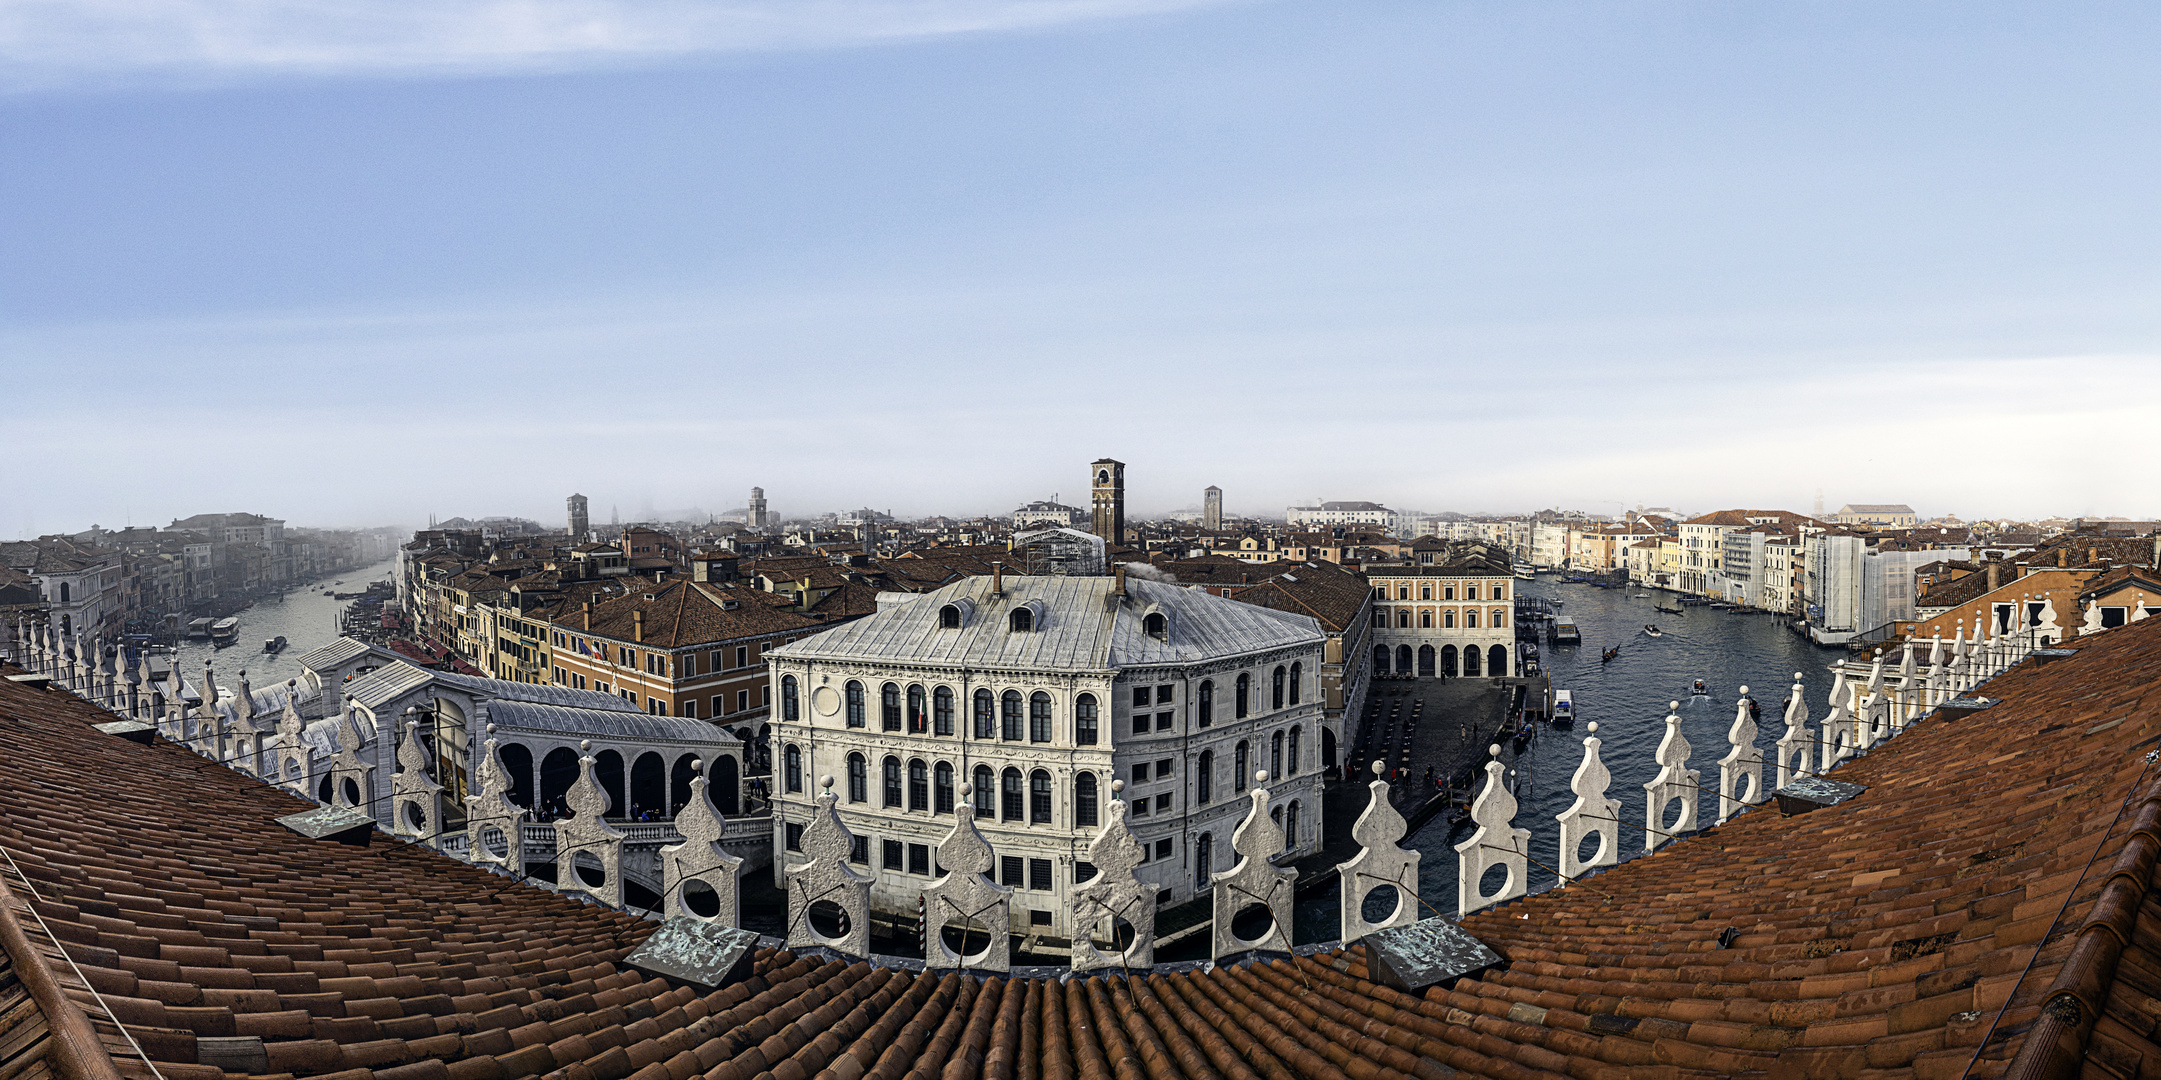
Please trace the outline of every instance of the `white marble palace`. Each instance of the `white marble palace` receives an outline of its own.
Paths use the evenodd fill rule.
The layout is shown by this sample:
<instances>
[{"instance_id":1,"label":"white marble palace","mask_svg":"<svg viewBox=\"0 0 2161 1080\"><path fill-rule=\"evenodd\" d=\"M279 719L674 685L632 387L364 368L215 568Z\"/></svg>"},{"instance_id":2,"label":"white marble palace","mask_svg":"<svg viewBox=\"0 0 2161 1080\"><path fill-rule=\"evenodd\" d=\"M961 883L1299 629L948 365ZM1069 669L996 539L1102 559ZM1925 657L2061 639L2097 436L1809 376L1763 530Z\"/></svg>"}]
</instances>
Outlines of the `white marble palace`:
<instances>
[{"instance_id":1,"label":"white marble palace","mask_svg":"<svg viewBox=\"0 0 2161 1080\"><path fill-rule=\"evenodd\" d=\"M976 804L976 822L996 856L996 882L1015 890L1010 916L1014 933L1071 937L1069 891L1095 874L1087 852L1107 820L1106 799L1126 801L1124 818L1146 853L1135 874L1167 905L1207 893L1211 875L1235 863L1230 834L1250 808L1244 796L1260 771L1270 774L1271 810L1292 856L1318 850L1321 822L1320 731L1325 722L1318 678L1324 638L1316 620L1119 573L1114 576L999 576L968 578L927 594L883 594L877 613L770 652L777 714L776 868L801 859L802 831L812 822L822 777L834 776L840 816L854 837L852 859L871 878L872 907L913 916L923 890L942 872L933 856L965 787Z\"/></svg>"}]
</instances>

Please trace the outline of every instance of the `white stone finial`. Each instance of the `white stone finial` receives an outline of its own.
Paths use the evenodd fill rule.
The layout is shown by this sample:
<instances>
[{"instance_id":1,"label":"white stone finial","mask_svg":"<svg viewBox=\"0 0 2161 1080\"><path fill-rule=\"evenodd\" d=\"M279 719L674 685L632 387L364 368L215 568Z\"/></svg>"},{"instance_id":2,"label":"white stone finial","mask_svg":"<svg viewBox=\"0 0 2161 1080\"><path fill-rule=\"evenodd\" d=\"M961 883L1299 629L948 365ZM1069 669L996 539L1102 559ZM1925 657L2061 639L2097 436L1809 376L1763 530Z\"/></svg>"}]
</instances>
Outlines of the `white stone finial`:
<instances>
[{"instance_id":1,"label":"white stone finial","mask_svg":"<svg viewBox=\"0 0 2161 1080\"><path fill-rule=\"evenodd\" d=\"M1389 802L1389 784L1377 778L1369 783L1369 804L1353 824L1352 834L1362 847L1355 857L1338 865L1341 939L1346 945L1376 931L1417 921L1418 868L1421 853L1401 847L1407 823ZM1377 922L1365 921L1362 907L1370 893L1382 887L1393 887L1398 897L1394 910Z\"/></svg>"},{"instance_id":2,"label":"white stone finial","mask_svg":"<svg viewBox=\"0 0 2161 1080\"><path fill-rule=\"evenodd\" d=\"M1598 723L1594 721L1587 724L1587 732L1594 734L1598 731Z\"/></svg>"},{"instance_id":3,"label":"white stone finial","mask_svg":"<svg viewBox=\"0 0 2161 1080\"><path fill-rule=\"evenodd\" d=\"M1577 797L1572 805L1556 817L1560 827L1560 881L1564 886L1592 867L1615 865L1618 860L1620 802L1607 796L1611 778L1598 753L1602 742L1595 737L1598 726L1594 721L1586 726L1591 735L1583 741L1584 755L1570 782ZM1587 862L1579 857L1582 840L1593 835L1601 838L1597 852Z\"/></svg>"},{"instance_id":4,"label":"white stone finial","mask_svg":"<svg viewBox=\"0 0 2161 1080\"><path fill-rule=\"evenodd\" d=\"M1784 714L1786 730L1777 743L1777 785L1784 788L1795 776L1807 773L1810 768L1812 740L1807 725L1809 719L1802 671L1794 673L1794 680Z\"/></svg>"},{"instance_id":5,"label":"white stone finial","mask_svg":"<svg viewBox=\"0 0 2161 1080\"><path fill-rule=\"evenodd\" d=\"M1472 836L1454 849L1459 854L1459 918L1488 906L1524 895L1527 889L1527 843L1529 831L1512 827L1512 819L1519 805L1505 785L1506 766L1496 758L1485 765L1487 783L1471 805L1471 818L1479 826ZM1498 890L1488 895L1481 890L1484 872L1496 864L1507 868L1507 878Z\"/></svg>"},{"instance_id":6,"label":"white stone finial","mask_svg":"<svg viewBox=\"0 0 2161 1080\"><path fill-rule=\"evenodd\" d=\"M1257 770L1255 774L1255 782L1258 784L1266 784L1269 778L1267 770Z\"/></svg>"},{"instance_id":7,"label":"white stone finial","mask_svg":"<svg viewBox=\"0 0 2161 1080\"><path fill-rule=\"evenodd\" d=\"M1122 779L1114 779L1109 786L1114 794L1122 793L1126 787L1126 782Z\"/></svg>"},{"instance_id":8,"label":"white stone finial","mask_svg":"<svg viewBox=\"0 0 2161 1080\"><path fill-rule=\"evenodd\" d=\"M805 861L785 865L789 910L787 942L791 948L822 946L856 957L869 956L869 875L854 869L848 861L853 849L854 836L841 821L836 808L840 797L830 790L835 779L829 774L821 778L822 792L816 796L812 819L799 838ZM842 924L838 936L830 936L818 929L812 918L812 910L820 901L830 901L840 909Z\"/></svg>"},{"instance_id":9,"label":"white stone finial","mask_svg":"<svg viewBox=\"0 0 2161 1080\"><path fill-rule=\"evenodd\" d=\"M1075 972L1114 967L1128 968L1152 966L1155 937L1153 912L1160 886L1138 881L1136 871L1147 853L1128 828L1124 801L1110 800L1106 825L1089 848L1089 861L1098 875L1073 888L1073 948L1071 966ZM1105 953L1095 942L1096 931L1107 927L1114 947L1117 937L1117 922L1123 918L1135 937L1123 952ZM1112 781L1113 792L1122 790L1123 780Z\"/></svg>"},{"instance_id":10,"label":"white stone finial","mask_svg":"<svg viewBox=\"0 0 2161 1080\"><path fill-rule=\"evenodd\" d=\"M720 844L726 824L707 796L703 761L698 761L691 782L691 798L677 814L674 823L684 842L663 847L657 852L663 874L664 913L670 918L687 917L715 925L734 927L740 925L740 870L744 860L724 850ZM702 896L695 907L688 898L692 883L700 884L711 893L710 902ZM714 907L710 914L699 909L707 902Z\"/></svg>"},{"instance_id":11,"label":"white stone finial","mask_svg":"<svg viewBox=\"0 0 2161 1080\"><path fill-rule=\"evenodd\" d=\"M1757 746L1758 728L1751 707L1754 703L1749 697L1749 688L1744 685L1740 689L1735 718L1728 731L1729 753L1720 760L1720 793L1717 823L1722 824L1743 807L1760 801L1762 797L1763 755Z\"/></svg>"},{"instance_id":12,"label":"white stone finial","mask_svg":"<svg viewBox=\"0 0 2161 1080\"><path fill-rule=\"evenodd\" d=\"M925 929L926 965L933 969L965 969L1001 972L1010 970L1009 928L1013 887L998 885L991 877L997 857L974 823L974 804L963 799L954 810L954 825L937 849L937 862L946 872L922 890L928 924ZM967 948L978 928L986 933L982 950L965 953L947 945L943 931L957 924L962 932L961 950Z\"/></svg>"},{"instance_id":13,"label":"white stone finial","mask_svg":"<svg viewBox=\"0 0 2161 1080\"><path fill-rule=\"evenodd\" d=\"M586 894L610 907L623 907L621 871L624 834L604 819L612 797L598 782L594 772L595 761L590 752L590 740L581 740L578 776L562 797L573 815L554 821L557 857L557 892ZM599 881L592 881L577 863L579 856L588 856L597 861Z\"/></svg>"},{"instance_id":14,"label":"white stone finial","mask_svg":"<svg viewBox=\"0 0 2161 1080\"><path fill-rule=\"evenodd\" d=\"M1249 813L1233 832L1232 848L1240 857L1231 870L1211 875L1213 898L1212 956L1218 958L1253 950L1288 952L1291 948L1292 885L1297 876L1296 870L1275 867L1270 861L1284 850L1284 832L1269 814L1270 793L1258 785L1249 792ZM1234 918L1253 904L1267 909L1269 925L1257 938L1242 937L1233 927Z\"/></svg>"},{"instance_id":15,"label":"white stone finial","mask_svg":"<svg viewBox=\"0 0 2161 1080\"><path fill-rule=\"evenodd\" d=\"M1692 748L1680 731L1680 717L1675 713L1665 718L1666 731L1656 752L1656 760L1662 768L1655 778L1644 785L1646 793L1646 851L1652 851L1675 835L1690 832L1696 828L1699 773L1686 767ZM1662 826L1665 808L1677 800L1682 803L1681 813L1670 830Z\"/></svg>"}]
</instances>

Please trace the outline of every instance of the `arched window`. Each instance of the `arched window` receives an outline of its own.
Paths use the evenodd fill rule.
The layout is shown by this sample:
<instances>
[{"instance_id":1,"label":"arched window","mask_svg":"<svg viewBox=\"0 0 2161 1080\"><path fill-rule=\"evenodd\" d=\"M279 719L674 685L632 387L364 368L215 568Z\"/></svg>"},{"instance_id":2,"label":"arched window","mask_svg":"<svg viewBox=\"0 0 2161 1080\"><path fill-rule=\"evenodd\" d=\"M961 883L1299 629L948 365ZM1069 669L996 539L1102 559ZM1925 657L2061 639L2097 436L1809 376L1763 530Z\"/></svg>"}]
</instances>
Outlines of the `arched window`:
<instances>
[{"instance_id":1,"label":"arched window","mask_svg":"<svg viewBox=\"0 0 2161 1080\"><path fill-rule=\"evenodd\" d=\"M1468 609L1464 612L1466 628L1477 628L1479 624L1478 619L1478 611L1475 609Z\"/></svg>"},{"instance_id":2,"label":"arched window","mask_svg":"<svg viewBox=\"0 0 2161 1080\"><path fill-rule=\"evenodd\" d=\"M1278 780L1285 775L1283 771L1285 735L1280 729L1271 736L1271 743L1270 774L1271 780Z\"/></svg>"},{"instance_id":3,"label":"arched window","mask_svg":"<svg viewBox=\"0 0 2161 1080\"><path fill-rule=\"evenodd\" d=\"M1289 733L1288 740L1287 775L1294 776L1300 772L1300 746L1302 731L1300 727L1294 726Z\"/></svg>"},{"instance_id":4,"label":"arched window","mask_svg":"<svg viewBox=\"0 0 2161 1080\"><path fill-rule=\"evenodd\" d=\"M986 688L979 688L974 693L974 733L977 738L994 738L996 734L995 700L991 691Z\"/></svg>"},{"instance_id":5,"label":"arched window","mask_svg":"<svg viewBox=\"0 0 2161 1080\"><path fill-rule=\"evenodd\" d=\"M1420 586L1420 599L1425 600L1429 600L1433 599L1433 593L1431 584L1425 584Z\"/></svg>"},{"instance_id":6,"label":"arched window","mask_svg":"<svg viewBox=\"0 0 2161 1080\"><path fill-rule=\"evenodd\" d=\"M784 779L786 792L799 793L803 791L802 778L802 755L798 746L789 743L784 749Z\"/></svg>"},{"instance_id":7,"label":"arched window","mask_svg":"<svg viewBox=\"0 0 2161 1080\"><path fill-rule=\"evenodd\" d=\"M1272 676L1272 710L1280 710L1284 707L1287 684L1287 670L1279 664L1274 670Z\"/></svg>"},{"instance_id":8,"label":"arched window","mask_svg":"<svg viewBox=\"0 0 2161 1080\"><path fill-rule=\"evenodd\" d=\"M867 802L867 761L861 753L851 753L847 759L847 772L848 798L851 803Z\"/></svg>"},{"instance_id":9,"label":"arched window","mask_svg":"<svg viewBox=\"0 0 2161 1080\"><path fill-rule=\"evenodd\" d=\"M783 721L794 722L799 719L798 685L794 675L785 675L781 681L782 715Z\"/></svg>"},{"instance_id":10,"label":"arched window","mask_svg":"<svg viewBox=\"0 0 2161 1080\"><path fill-rule=\"evenodd\" d=\"M1458 650L1456 645L1445 645L1441 651L1441 674L1447 677L1454 677L1457 673L1457 664Z\"/></svg>"},{"instance_id":11,"label":"arched window","mask_svg":"<svg viewBox=\"0 0 2161 1080\"><path fill-rule=\"evenodd\" d=\"M1249 715L1250 673L1241 673L1237 678L1235 686L1234 713L1235 718L1245 718Z\"/></svg>"},{"instance_id":12,"label":"arched window","mask_svg":"<svg viewBox=\"0 0 2161 1080\"><path fill-rule=\"evenodd\" d=\"M1289 804L1284 820L1284 824L1287 848L1295 848L1298 844L1298 832L1301 804L1299 800L1292 800Z\"/></svg>"},{"instance_id":13,"label":"arched window","mask_svg":"<svg viewBox=\"0 0 2161 1080\"><path fill-rule=\"evenodd\" d=\"M1024 821L1024 799L1022 773L1016 768L1006 768L1002 775L1002 819L1006 821L1019 822Z\"/></svg>"},{"instance_id":14,"label":"arched window","mask_svg":"<svg viewBox=\"0 0 2161 1080\"><path fill-rule=\"evenodd\" d=\"M973 771L972 794L976 816L988 820L994 816L996 799L995 794L995 780L993 772L987 765L977 765Z\"/></svg>"},{"instance_id":15,"label":"arched window","mask_svg":"<svg viewBox=\"0 0 2161 1080\"><path fill-rule=\"evenodd\" d=\"M960 609L956 605L946 604L940 610L940 624L942 628L959 628L962 622Z\"/></svg>"},{"instance_id":16,"label":"arched window","mask_svg":"<svg viewBox=\"0 0 2161 1080\"><path fill-rule=\"evenodd\" d=\"M919 685L910 685L907 690L907 699L906 714L909 732L922 733L929 731L929 719L925 712L925 696L923 687Z\"/></svg>"},{"instance_id":17,"label":"arched window","mask_svg":"<svg viewBox=\"0 0 2161 1080\"><path fill-rule=\"evenodd\" d=\"M71 592L70 583L64 581L59 583L59 602L66 603L71 601Z\"/></svg>"},{"instance_id":18,"label":"arched window","mask_svg":"<svg viewBox=\"0 0 2161 1080\"><path fill-rule=\"evenodd\" d=\"M865 713L865 693L863 685L859 682L851 680L846 683L846 726L852 728L862 728L866 726Z\"/></svg>"},{"instance_id":19,"label":"arched window","mask_svg":"<svg viewBox=\"0 0 2161 1080\"><path fill-rule=\"evenodd\" d=\"M1454 628L1456 625L1456 612L1452 609L1443 612L1443 628Z\"/></svg>"},{"instance_id":20,"label":"arched window","mask_svg":"<svg viewBox=\"0 0 2161 1080\"><path fill-rule=\"evenodd\" d=\"M1421 628L1433 628L1433 613L1431 609L1421 609L1419 613L1419 624Z\"/></svg>"},{"instance_id":21,"label":"arched window","mask_svg":"<svg viewBox=\"0 0 2161 1080\"><path fill-rule=\"evenodd\" d=\"M1409 628L1410 624L1410 609L1406 608L1400 608L1396 610L1397 628Z\"/></svg>"},{"instance_id":22,"label":"arched window","mask_svg":"<svg viewBox=\"0 0 2161 1080\"><path fill-rule=\"evenodd\" d=\"M1419 647L1417 655L1418 665L1418 674L1425 677L1430 677L1434 676L1435 651L1430 644L1424 644Z\"/></svg>"},{"instance_id":23,"label":"arched window","mask_svg":"<svg viewBox=\"0 0 2161 1080\"><path fill-rule=\"evenodd\" d=\"M1153 637L1160 639L1167 638L1167 617L1159 612L1150 612L1144 619L1144 632Z\"/></svg>"},{"instance_id":24,"label":"arched window","mask_svg":"<svg viewBox=\"0 0 2161 1080\"><path fill-rule=\"evenodd\" d=\"M1005 740L1018 741L1023 738L1023 699L1018 691L1008 690L1001 697L1003 731L1002 736Z\"/></svg>"},{"instance_id":25,"label":"arched window","mask_svg":"<svg viewBox=\"0 0 2161 1080\"><path fill-rule=\"evenodd\" d=\"M926 763L920 759L910 759L907 768L908 794L908 809L912 811L924 811L929 809L929 778Z\"/></svg>"},{"instance_id":26,"label":"arched window","mask_svg":"<svg viewBox=\"0 0 2161 1080\"><path fill-rule=\"evenodd\" d=\"M1489 649L1488 674L1495 676L1505 676L1509 674L1511 666L1509 662L1508 651L1504 646L1496 645Z\"/></svg>"},{"instance_id":27,"label":"arched window","mask_svg":"<svg viewBox=\"0 0 2161 1080\"><path fill-rule=\"evenodd\" d=\"M1387 646L1383 645L1374 646L1372 662L1375 674L1384 674L1388 672L1389 666L1389 651Z\"/></svg>"},{"instance_id":28,"label":"arched window","mask_svg":"<svg viewBox=\"0 0 2161 1080\"><path fill-rule=\"evenodd\" d=\"M1093 772L1082 771L1075 779L1075 827L1092 828L1098 826L1099 818L1098 783Z\"/></svg>"},{"instance_id":29,"label":"arched window","mask_svg":"<svg viewBox=\"0 0 2161 1080\"><path fill-rule=\"evenodd\" d=\"M896 683L887 682L881 688L881 713L882 731L897 732L902 730L901 690Z\"/></svg>"},{"instance_id":30,"label":"arched window","mask_svg":"<svg viewBox=\"0 0 2161 1080\"><path fill-rule=\"evenodd\" d=\"M1407 644L1398 646L1396 656L1396 669L1399 674L1408 674L1412 673L1413 653L1411 647Z\"/></svg>"},{"instance_id":31,"label":"arched window","mask_svg":"<svg viewBox=\"0 0 2161 1080\"><path fill-rule=\"evenodd\" d=\"M1196 839L1196 890L1206 890L1211 886L1212 862L1212 833L1203 833Z\"/></svg>"},{"instance_id":32,"label":"arched window","mask_svg":"<svg viewBox=\"0 0 2161 1080\"><path fill-rule=\"evenodd\" d=\"M1029 736L1031 742L1050 742L1052 738L1051 696L1047 693L1040 690L1031 694L1029 701Z\"/></svg>"},{"instance_id":33,"label":"arched window","mask_svg":"<svg viewBox=\"0 0 2161 1080\"><path fill-rule=\"evenodd\" d=\"M1475 646L1469 646L1464 649L1463 656L1463 675L1467 677L1477 677L1480 673L1481 650Z\"/></svg>"},{"instance_id":34,"label":"arched window","mask_svg":"<svg viewBox=\"0 0 2161 1080\"><path fill-rule=\"evenodd\" d=\"M902 774L901 763L897 757L887 756L882 763L882 786L883 806L887 808L900 808L902 804Z\"/></svg>"},{"instance_id":35,"label":"arched window","mask_svg":"<svg viewBox=\"0 0 2161 1080\"><path fill-rule=\"evenodd\" d=\"M1241 741L1235 746L1233 771L1234 791L1242 792L1246 790L1250 776L1250 750L1248 741Z\"/></svg>"},{"instance_id":36,"label":"arched window","mask_svg":"<svg viewBox=\"0 0 2161 1080\"><path fill-rule=\"evenodd\" d=\"M934 690L932 697L933 709L933 735L950 736L954 734L954 695L950 687L940 686Z\"/></svg>"},{"instance_id":37,"label":"arched window","mask_svg":"<svg viewBox=\"0 0 2161 1080\"><path fill-rule=\"evenodd\" d=\"M942 815L954 813L955 807L954 769L950 763L940 760L933 768L934 786L934 796L933 813Z\"/></svg>"},{"instance_id":38,"label":"arched window","mask_svg":"<svg viewBox=\"0 0 2161 1080\"><path fill-rule=\"evenodd\" d=\"M1098 738L1098 715L1096 699L1090 694L1082 694L1077 697L1075 705L1075 743L1082 745L1095 745Z\"/></svg>"},{"instance_id":39,"label":"arched window","mask_svg":"<svg viewBox=\"0 0 2161 1080\"><path fill-rule=\"evenodd\" d=\"M1034 770L1030 776L1030 820L1032 824L1050 824L1052 817L1051 775L1045 770Z\"/></svg>"},{"instance_id":40,"label":"arched window","mask_svg":"<svg viewBox=\"0 0 2161 1080\"><path fill-rule=\"evenodd\" d=\"M1202 751L1198 761L1198 768L1196 778L1196 802L1200 805L1205 805L1212 801L1213 769L1213 750Z\"/></svg>"},{"instance_id":41,"label":"arched window","mask_svg":"<svg viewBox=\"0 0 2161 1080\"><path fill-rule=\"evenodd\" d=\"M1205 680L1200 684L1198 696L1198 725L1202 727L1211 726L1213 718L1213 700L1214 688L1212 680Z\"/></svg>"},{"instance_id":42,"label":"arched window","mask_svg":"<svg viewBox=\"0 0 2161 1080\"><path fill-rule=\"evenodd\" d=\"M1033 630L1033 611L1025 606L1014 610L1010 617L1010 629L1015 632L1025 632Z\"/></svg>"},{"instance_id":43,"label":"arched window","mask_svg":"<svg viewBox=\"0 0 2161 1080\"><path fill-rule=\"evenodd\" d=\"M1294 705L1301 703L1301 688L1302 662L1294 662L1289 668L1289 702Z\"/></svg>"}]
</instances>

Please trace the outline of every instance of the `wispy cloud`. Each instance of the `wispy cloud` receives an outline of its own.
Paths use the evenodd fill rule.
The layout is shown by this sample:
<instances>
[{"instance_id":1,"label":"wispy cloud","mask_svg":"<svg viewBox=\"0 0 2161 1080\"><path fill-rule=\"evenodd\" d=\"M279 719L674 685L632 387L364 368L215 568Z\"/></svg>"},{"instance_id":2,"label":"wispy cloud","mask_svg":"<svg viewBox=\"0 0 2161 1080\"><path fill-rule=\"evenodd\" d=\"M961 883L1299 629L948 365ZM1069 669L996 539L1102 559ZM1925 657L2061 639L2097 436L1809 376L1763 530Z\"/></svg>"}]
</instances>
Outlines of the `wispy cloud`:
<instances>
[{"instance_id":1,"label":"wispy cloud","mask_svg":"<svg viewBox=\"0 0 2161 1080\"><path fill-rule=\"evenodd\" d=\"M0 0L0 85L17 90L88 83L197 82L284 76L379 76L511 73L650 62L702 54L852 46L966 34L1021 30L1150 14L1227 2L1221 0L632 0Z\"/></svg>"}]
</instances>

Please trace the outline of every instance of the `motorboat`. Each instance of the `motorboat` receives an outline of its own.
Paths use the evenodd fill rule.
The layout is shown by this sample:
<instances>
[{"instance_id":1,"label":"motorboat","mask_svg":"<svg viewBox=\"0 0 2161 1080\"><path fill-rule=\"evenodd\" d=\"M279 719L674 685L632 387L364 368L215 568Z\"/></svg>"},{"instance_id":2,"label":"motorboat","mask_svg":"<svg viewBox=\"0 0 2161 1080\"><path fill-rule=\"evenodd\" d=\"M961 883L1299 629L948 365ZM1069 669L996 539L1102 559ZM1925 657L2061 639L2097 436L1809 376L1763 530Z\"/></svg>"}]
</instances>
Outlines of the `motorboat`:
<instances>
[{"instance_id":1,"label":"motorboat","mask_svg":"<svg viewBox=\"0 0 2161 1080\"><path fill-rule=\"evenodd\" d=\"M237 643L239 623L237 616L231 616L215 621L209 629L208 635L215 645L222 647Z\"/></svg>"},{"instance_id":2,"label":"motorboat","mask_svg":"<svg viewBox=\"0 0 2161 1080\"><path fill-rule=\"evenodd\" d=\"M1645 625L1642 630L1646 635L1655 638L1663 636L1663 633L1654 625Z\"/></svg>"},{"instance_id":3,"label":"motorboat","mask_svg":"<svg viewBox=\"0 0 2161 1080\"><path fill-rule=\"evenodd\" d=\"M1698 679L1693 682L1691 689L1691 696L1707 696L1709 692L1706 684L1704 680Z\"/></svg>"},{"instance_id":4,"label":"motorboat","mask_svg":"<svg viewBox=\"0 0 2161 1080\"><path fill-rule=\"evenodd\" d=\"M280 635L264 641L264 650L265 654L275 654L285 648L288 642L286 636Z\"/></svg>"},{"instance_id":5,"label":"motorboat","mask_svg":"<svg viewBox=\"0 0 2161 1080\"><path fill-rule=\"evenodd\" d=\"M1554 726L1566 727L1573 724L1575 717L1571 690L1555 690L1552 712L1550 721Z\"/></svg>"},{"instance_id":6,"label":"motorboat","mask_svg":"<svg viewBox=\"0 0 2161 1080\"><path fill-rule=\"evenodd\" d=\"M1671 608L1661 605L1654 605L1654 610L1660 613L1669 614L1682 617L1685 617L1685 610L1678 608Z\"/></svg>"}]
</instances>

